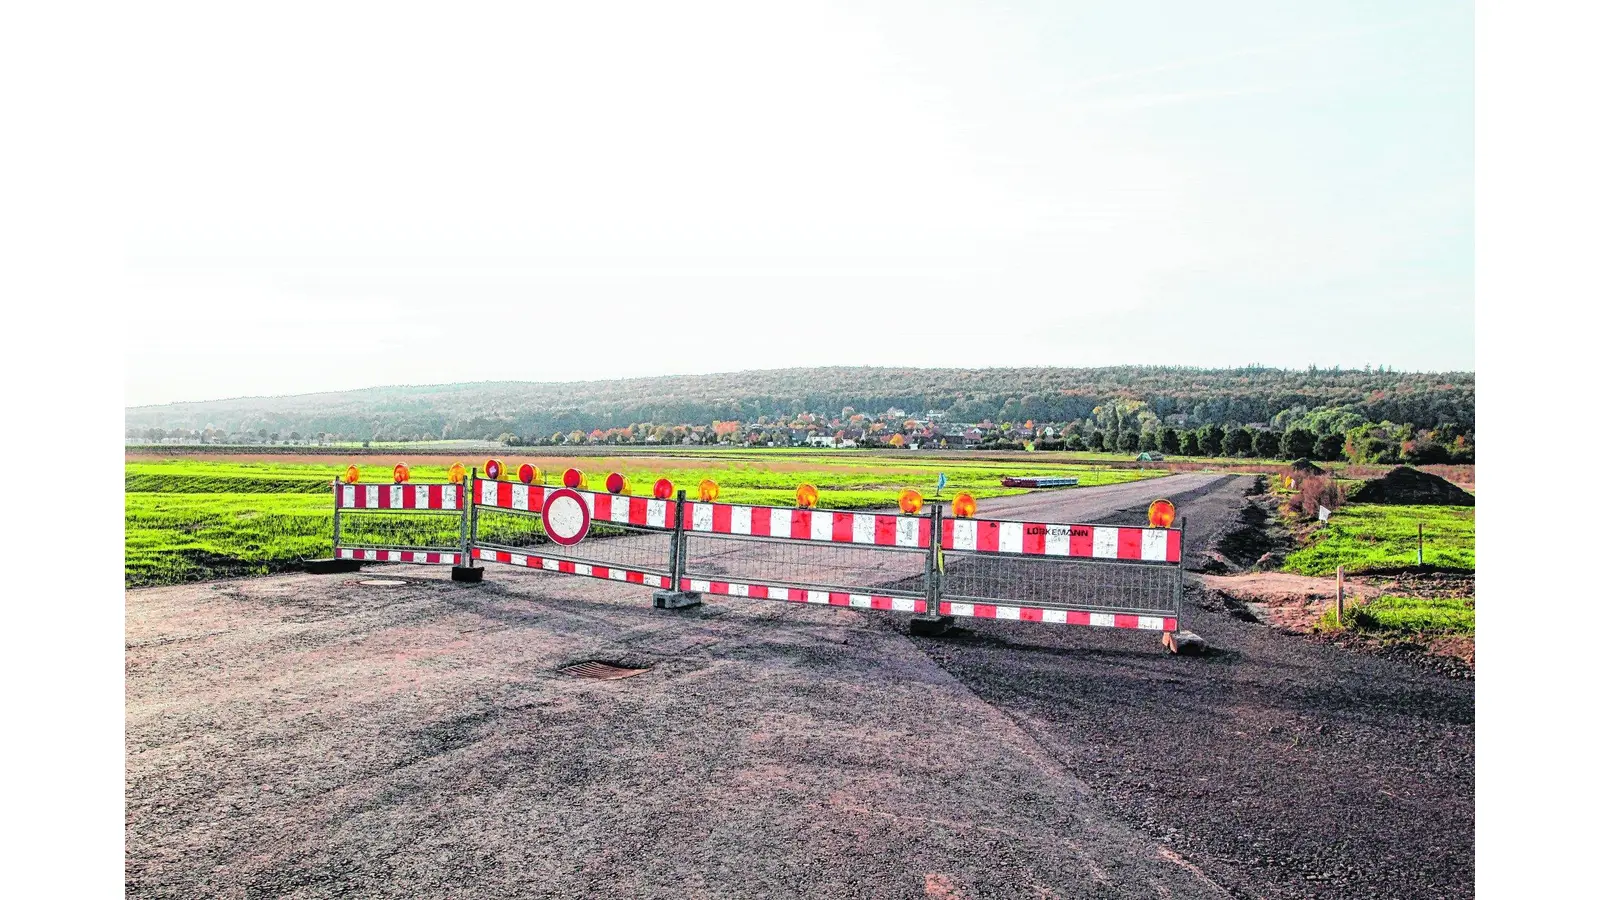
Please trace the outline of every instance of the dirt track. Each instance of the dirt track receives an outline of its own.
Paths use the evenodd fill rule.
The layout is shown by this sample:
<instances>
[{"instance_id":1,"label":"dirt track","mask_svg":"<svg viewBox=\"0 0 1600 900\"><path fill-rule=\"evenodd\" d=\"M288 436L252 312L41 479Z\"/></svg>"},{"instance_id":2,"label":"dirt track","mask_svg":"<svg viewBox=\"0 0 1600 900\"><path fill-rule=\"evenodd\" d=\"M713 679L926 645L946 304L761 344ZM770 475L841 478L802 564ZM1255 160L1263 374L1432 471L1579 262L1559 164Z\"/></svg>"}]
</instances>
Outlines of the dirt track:
<instances>
[{"instance_id":1,"label":"dirt track","mask_svg":"<svg viewBox=\"0 0 1600 900\"><path fill-rule=\"evenodd\" d=\"M494 566L483 585L456 586L442 570L392 565L353 576L296 575L127 592L128 892L129 896L656 897L700 896L969 897L1470 896L1472 891L1473 685L1291 637L1189 604L1185 622L1221 649L1208 659L1166 657L1152 635L977 620L948 638L909 637L904 616L772 602L714 599L697 610L654 611L643 588ZM985 502L987 515L1104 521L1138 514L1154 494L1174 494L1196 537L1226 532L1248 478L1145 483ZM586 657L653 666L649 674L608 683L572 679L553 670ZM372 577L405 577L404 586L358 586Z\"/></svg>"}]
</instances>

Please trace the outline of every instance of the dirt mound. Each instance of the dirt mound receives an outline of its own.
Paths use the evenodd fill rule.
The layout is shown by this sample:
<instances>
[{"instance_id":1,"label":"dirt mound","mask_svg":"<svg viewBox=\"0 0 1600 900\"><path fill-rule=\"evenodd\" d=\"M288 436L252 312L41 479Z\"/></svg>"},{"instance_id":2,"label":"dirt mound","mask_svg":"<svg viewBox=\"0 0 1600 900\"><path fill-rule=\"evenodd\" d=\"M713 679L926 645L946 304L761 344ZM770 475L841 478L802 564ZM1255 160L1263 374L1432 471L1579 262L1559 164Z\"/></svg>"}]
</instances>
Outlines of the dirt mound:
<instances>
[{"instance_id":1,"label":"dirt mound","mask_svg":"<svg viewBox=\"0 0 1600 900\"><path fill-rule=\"evenodd\" d=\"M1433 505L1474 506L1476 501L1473 495L1442 478L1407 467L1398 467L1383 477L1369 481L1349 496L1349 502L1403 505Z\"/></svg>"},{"instance_id":2,"label":"dirt mound","mask_svg":"<svg viewBox=\"0 0 1600 900\"><path fill-rule=\"evenodd\" d=\"M1322 467L1318 466L1305 457L1301 457L1290 463L1290 469L1299 475L1323 475L1327 473Z\"/></svg>"}]
</instances>

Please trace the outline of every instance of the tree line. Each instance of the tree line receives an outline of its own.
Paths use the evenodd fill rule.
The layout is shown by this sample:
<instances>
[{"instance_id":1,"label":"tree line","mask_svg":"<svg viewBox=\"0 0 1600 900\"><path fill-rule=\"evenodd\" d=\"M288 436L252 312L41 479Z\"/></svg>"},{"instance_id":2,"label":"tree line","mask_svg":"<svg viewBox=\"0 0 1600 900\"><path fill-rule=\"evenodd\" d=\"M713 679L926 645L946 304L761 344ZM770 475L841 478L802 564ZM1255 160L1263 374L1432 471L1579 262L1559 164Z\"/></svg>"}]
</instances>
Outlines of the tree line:
<instances>
[{"instance_id":1,"label":"tree line","mask_svg":"<svg viewBox=\"0 0 1600 900\"><path fill-rule=\"evenodd\" d=\"M1409 373L1385 369L1276 369L1252 366L1228 369L1144 367L992 369L973 370L848 367L779 370L570 383L505 382L388 387L310 395L222 400L130 408L125 413L129 430L143 429L339 436L341 440L492 439L503 433L528 436L624 428L641 423L707 424L715 421L754 422L812 414L829 418L848 408L876 414L896 410L918 416L934 412L945 422L1024 421L1059 423L1088 422L1118 442L1126 425L1107 422L1108 410L1149 431L1150 421L1188 431L1209 425L1285 432L1294 427L1345 432L1364 424L1392 422L1429 430L1451 425L1470 433L1475 421L1474 373Z\"/></svg>"}]
</instances>

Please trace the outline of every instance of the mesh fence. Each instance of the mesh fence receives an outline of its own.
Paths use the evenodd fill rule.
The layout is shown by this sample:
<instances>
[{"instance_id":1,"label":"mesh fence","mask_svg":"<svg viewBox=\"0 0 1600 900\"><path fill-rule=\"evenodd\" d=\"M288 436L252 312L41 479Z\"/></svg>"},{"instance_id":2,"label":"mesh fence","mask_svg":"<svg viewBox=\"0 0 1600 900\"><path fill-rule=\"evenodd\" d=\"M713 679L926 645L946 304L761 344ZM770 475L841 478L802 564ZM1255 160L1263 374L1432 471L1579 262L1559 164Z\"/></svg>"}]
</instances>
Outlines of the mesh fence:
<instances>
[{"instance_id":1,"label":"mesh fence","mask_svg":"<svg viewBox=\"0 0 1600 900\"><path fill-rule=\"evenodd\" d=\"M339 515L339 542L341 546L425 550L458 550L461 536L461 513L456 511L442 512L414 511L402 513L342 510Z\"/></svg>"},{"instance_id":2,"label":"mesh fence","mask_svg":"<svg viewBox=\"0 0 1600 900\"><path fill-rule=\"evenodd\" d=\"M1061 558L969 553L946 551L941 593L943 599L1006 603L1096 611L1177 614L1177 601L1182 572L1178 566L1169 565L1080 561Z\"/></svg>"},{"instance_id":3,"label":"mesh fence","mask_svg":"<svg viewBox=\"0 0 1600 900\"><path fill-rule=\"evenodd\" d=\"M795 541L691 532L686 535L685 577L690 578L913 597L925 597L927 556L926 550L808 541Z\"/></svg>"},{"instance_id":4,"label":"mesh fence","mask_svg":"<svg viewBox=\"0 0 1600 900\"><path fill-rule=\"evenodd\" d=\"M477 510L475 543L486 548L512 551L559 559L655 574L670 575L669 564L672 535L670 531L651 529L593 521L585 538L574 546L564 546L550 540L543 530L541 516L480 506Z\"/></svg>"}]
</instances>

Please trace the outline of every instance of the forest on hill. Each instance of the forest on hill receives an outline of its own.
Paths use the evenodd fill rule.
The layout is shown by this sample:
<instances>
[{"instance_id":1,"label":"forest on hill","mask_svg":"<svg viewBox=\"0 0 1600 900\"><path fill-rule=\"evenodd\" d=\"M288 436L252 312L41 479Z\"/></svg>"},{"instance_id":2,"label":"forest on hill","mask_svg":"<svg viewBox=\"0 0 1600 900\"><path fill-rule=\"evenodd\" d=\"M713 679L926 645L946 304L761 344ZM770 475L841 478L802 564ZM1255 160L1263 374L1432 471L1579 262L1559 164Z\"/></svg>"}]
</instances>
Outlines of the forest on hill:
<instances>
[{"instance_id":1,"label":"forest on hill","mask_svg":"<svg viewBox=\"0 0 1600 900\"><path fill-rule=\"evenodd\" d=\"M801 416L826 422L853 415L875 418L932 416L943 423L1022 422L1093 425L1109 408L1138 415L1142 427L1254 426L1283 432L1298 426L1322 434L1347 432L1364 424L1390 423L1422 430L1444 429L1469 441L1474 428L1475 377L1472 372L1424 373L1377 369L1280 369L1254 366L1228 369L1129 366L1094 368L949 369L860 367L789 369L564 383L496 382L381 387L328 393L190 402L126 409L129 439L176 434L318 436L338 440L494 439L509 434L529 439L554 433L608 431L642 425L708 425L714 422L781 423Z\"/></svg>"}]
</instances>

